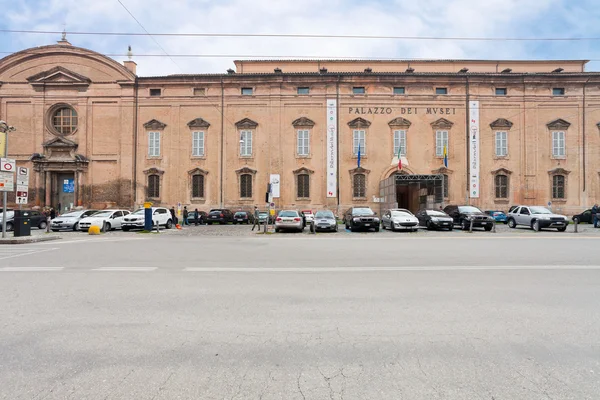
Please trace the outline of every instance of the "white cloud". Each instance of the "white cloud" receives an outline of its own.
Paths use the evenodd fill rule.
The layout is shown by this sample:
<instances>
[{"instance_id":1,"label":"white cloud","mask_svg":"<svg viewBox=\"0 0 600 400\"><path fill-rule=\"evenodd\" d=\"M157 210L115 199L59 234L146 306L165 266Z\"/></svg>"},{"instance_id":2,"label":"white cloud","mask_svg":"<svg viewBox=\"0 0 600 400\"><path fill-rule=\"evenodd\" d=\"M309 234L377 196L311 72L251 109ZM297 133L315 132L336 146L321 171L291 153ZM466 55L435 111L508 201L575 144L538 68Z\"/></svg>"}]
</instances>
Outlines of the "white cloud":
<instances>
[{"instance_id":1,"label":"white cloud","mask_svg":"<svg viewBox=\"0 0 600 400\"><path fill-rule=\"evenodd\" d=\"M557 9L564 10L566 0L433 0L417 2L413 0L365 1L269 0L232 0L217 2L205 0L173 0L168 2L155 0L121 0L149 32L194 32L285 33L429 36L533 36L543 29L536 24ZM520 58L541 57L549 47L521 42L490 42L416 41L345 39L220 38L155 37L170 54L217 54L274 56L438 58ZM116 0L76 0L26 1L15 4L14 0L0 0L0 8L7 10L6 23L11 29L36 29L61 30L65 22L68 31L99 31L144 32ZM139 75L157 75L179 73L223 72L232 65L233 58L175 58L176 66L168 57L153 58L137 57ZM75 45L106 53L124 53L130 43L135 53L161 54L157 45L148 37L73 36L68 39ZM27 47L52 43L59 36L11 35L0 39L5 49L16 50ZM553 36L569 36L569 25L578 23L574 20L563 25L563 31L554 31ZM573 12L584 15L581 6Z\"/></svg>"}]
</instances>

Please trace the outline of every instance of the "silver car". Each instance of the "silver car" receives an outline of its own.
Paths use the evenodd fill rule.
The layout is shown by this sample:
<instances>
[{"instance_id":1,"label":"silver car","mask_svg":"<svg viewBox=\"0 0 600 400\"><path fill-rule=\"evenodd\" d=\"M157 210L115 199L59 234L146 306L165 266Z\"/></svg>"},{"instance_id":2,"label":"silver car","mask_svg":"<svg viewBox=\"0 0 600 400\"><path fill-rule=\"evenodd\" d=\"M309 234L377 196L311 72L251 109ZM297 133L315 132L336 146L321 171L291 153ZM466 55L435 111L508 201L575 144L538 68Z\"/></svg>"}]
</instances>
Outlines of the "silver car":
<instances>
[{"instance_id":1,"label":"silver car","mask_svg":"<svg viewBox=\"0 0 600 400\"><path fill-rule=\"evenodd\" d=\"M275 231L279 232L283 230L293 230L297 231L302 232L304 228L304 220L298 211L294 210L283 210L279 212L279 213L275 221Z\"/></svg>"},{"instance_id":2,"label":"silver car","mask_svg":"<svg viewBox=\"0 0 600 400\"><path fill-rule=\"evenodd\" d=\"M382 214L381 224L383 229L389 229L393 231L398 230L409 230L414 232L418 229L418 225L419 221L409 210L405 209L389 209Z\"/></svg>"},{"instance_id":3,"label":"silver car","mask_svg":"<svg viewBox=\"0 0 600 400\"><path fill-rule=\"evenodd\" d=\"M569 223L566 216L552 213L551 211L544 207L538 206L521 206L514 209L508 214L507 221L509 228L514 228L519 225L531 227L533 230L538 231L543 228L555 228L561 232L565 231Z\"/></svg>"},{"instance_id":4,"label":"silver car","mask_svg":"<svg viewBox=\"0 0 600 400\"><path fill-rule=\"evenodd\" d=\"M328 210L322 210L317 212L314 216L315 230L318 231L329 231L338 232L338 226L336 218L333 212Z\"/></svg>"},{"instance_id":5,"label":"silver car","mask_svg":"<svg viewBox=\"0 0 600 400\"><path fill-rule=\"evenodd\" d=\"M77 231L79 228L78 224L81 219L91 216L99 211L97 210L81 210L79 211L74 211L63 214L57 217L51 221L51 228L53 232L57 232L61 230L70 230Z\"/></svg>"}]
</instances>

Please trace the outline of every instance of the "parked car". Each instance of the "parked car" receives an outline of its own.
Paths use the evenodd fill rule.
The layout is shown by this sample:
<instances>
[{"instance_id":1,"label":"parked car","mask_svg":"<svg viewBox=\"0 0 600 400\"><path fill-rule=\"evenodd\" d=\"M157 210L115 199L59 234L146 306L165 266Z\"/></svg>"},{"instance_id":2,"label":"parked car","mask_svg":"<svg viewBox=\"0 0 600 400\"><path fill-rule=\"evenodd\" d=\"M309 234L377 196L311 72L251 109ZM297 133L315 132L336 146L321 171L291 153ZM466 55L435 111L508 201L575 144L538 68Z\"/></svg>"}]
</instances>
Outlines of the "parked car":
<instances>
[{"instance_id":1,"label":"parked car","mask_svg":"<svg viewBox=\"0 0 600 400\"><path fill-rule=\"evenodd\" d=\"M128 231L132 229L144 229L145 225L145 209L141 208L123 218L122 229L124 231ZM173 222L171 214L167 208L161 207L152 207L152 226L154 227L158 222L158 225L170 230L173 226Z\"/></svg>"},{"instance_id":2,"label":"parked car","mask_svg":"<svg viewBox=\"0 0 600 400\"><path fill-rule=\"evenodd\" d=\"M507 222L507 216L503 211L495 210L486 210L485 213L493 217L496 223L497 222L501 222L506 224Z\"/></svg>"},{"instance_id":3,"label":"parked car","mask_svg":"<svg viewBox=\"0 0 600 400\"><path fill-rule=\"evenodd\" d=\"M519 205L514 205L510 207L508 211L508 213L511 213L512 212L519 207L521 206Z\"/></svg>"},{"instance_id":4,"label":"parked car","mask_svg":"<svg viewBox=\"0 0 600 400\"><path fill-rule=\"evenodd\" d=\"M102 231L106 232L112 230L121 229L124 217L131 213L127 210L118 210L106 210L100 211L79 221L79 229L82 231L87 232L91 226L98 226Z\"/></svg>"},{"instance_id":5,"label":"parked car","mask_svg":"<svg viewBox=\"0 0 600 400\"><path fill-rule=\"evenodd\" d=\"M201 224L206 224L207 214L205 211L198 211L198 223ZM194 215L196 211L190 211L189 214L188 218L188 222L191 224L195 224L196 223L196 219Z\"/></svg>"},{"instance_id":6,"label":"parked car","mask_svg":"<svg viewBox=\"0 0 600 400\"><path fill-rule=\"evenodd\" d=\"M305 224L311 224L314 220L315 217L312 211L313 210L302 210L302 212L301 212L305 219Z\"/></svg>"},{"instance_id":7,"label":"parked car","mask_svg":"<svg viewBox=\"0 0 600 400\"><path fill-rule=\"evenodd\" d=\"M207 216L207 224L213 225L213 223L226 224L234 221L234 215L232 211L228 209L214 209L210 210Z\"/></svg>"},{"instance_id":8,"label":"parked car","mask_svg":"<svg viewBox=\"0 0 600 400\"><path fill-rule=\"evenodd\" d=\"M468 230L472 221L473 227L482 227L487 231L491 231L493 227L494 221L493 217L486 214L476 207L468 205L461 206L455 205L449 205L444 208L445 213L452 217L454 225L460 225L462 230Z\"/></svg>"},{"instance_id":9,"label":"parked car","mask_svg":"<svg viewBox=\"0 0 600 400\"><path fill-rule=\"evenodd\" d=\"M591 209L588 209L581 213L573 216L572 219L574 222L577 221L577 223L593 223L592 213Z\"/></svg>"},{"instance_id":10,"label":"parked car","mask_svg":"<svg viewBox=\"0 0 600 400\"><path fill-rule=\"evenodd\" d=\"M45 215L40 212L36 210L22 210L23 212L27 212L30 219L30 227L36 227L40 229L46 229L47 225L47 219ZM13 209L7 209L6 228L8 232L14 230L14 218L15 218ZM0 209L0 232L2 229L2 213Z\"/></svg>"},{"instance_id":11,"label":"parked car","mask_svg":"<svg viewBox=\"0 0 600 400\"><path fill-rule=\"evenodd\" d=\"M302 232L304 228L304 224L303 219L301 215L298 211L294 210L281 210L275 220L275 231L279 232L283 230L294 230Z\"/></svg>"},{"instance_id":12,"label":"parked car","mask_svg":"<svg viewBox=\"0 0 600 400\"><path fill-rule=\"evenodd\" d=\"M425 209L420 211L415 215L419 221L419 225L427 227L427 229L444 229L453 230L453 219L449 215L444 212L440 210L429 209Z\"/></svg>"},{"instance_id":13,"label":"parked car","mask_svg":"<svg viewBox=\"0 0 600 400\"><path fill-rule=\"evenodd\" d=\"M353 231L360 229L364 229L368 230L373 229L377 232L379 231L380 221L375 212L371 208L367 207L350 207L344 214L344 221L346 229Z\"/></svg>"},{"instance_id":14,"label":"parked car","mask_svg":"<svg viewBox=\"0 0 600 400\"><path fill-rule=\"evenodd\" d=\"M271 218L269 218L269 213L266 211L259 211L259 215L258 218L259 224L265 224L268 219L270 223L271 222Z\"/></svg>"},{"instance_id":15,"label":"parked car","mask_svg":"<svg viewBox=\"0 0 600 400\"><path fill-rule=\"evenodd\" d=\"M314 213L315 229L317 231L329 231L338 232L338 227L337 220L333 212L329 210L321 210Z\"/></svg>"},{"instance_id":16,"label":"parked car","mask_svg":"<svg viewBox=\"0 0 600 400\"><path fill-rule=\"evenodd\" d=\"M531 227L533 230L538 231L544 228L556 228L559 232L564 232L568 225L568 218L563 215L556 214L544 207L538 206L521 206L508 214L508 225L510 228L514 228L519 225Z\"/></svg>"},{"instance_id":17,"label":"parked car","mask_svg":"<svg viewBox=\"0 0 600 400\"><path fill-rule=\"evenodd\" d=\"M384 230L388 228L393 231L398 230L406 230L415 231L418 229L418 225L419 221L409 210L405 209L389 209L384 212L381 218L381 225Z\"/></svg>"},{"instance_id":18,"label":"parked car","mask_svg":"<svg viewBox=\"0 0 600 400\"><path fill-rule=\"evenodd\" d=\"M237 211L239 212L235 212L234 217L233 223L235 224L239 223L240 224L248 224L251 222L252 218L251 214L249 212L245 211Z\"/></svg>"},{"instance_id":19,"label":"parked car","mask_svg":"<svg viewBox=\"0 0 600 400\"><path fill-rule=\"evenodd\" d=\"M80 210L78 211L72 211L61 215L57 217L51 221L51 228L53 232L57 232L61 230L71 230L75 231L79 230L79 222L83 219L89 217L98 212L98 210Z\"/></svg>"}]
</instances>

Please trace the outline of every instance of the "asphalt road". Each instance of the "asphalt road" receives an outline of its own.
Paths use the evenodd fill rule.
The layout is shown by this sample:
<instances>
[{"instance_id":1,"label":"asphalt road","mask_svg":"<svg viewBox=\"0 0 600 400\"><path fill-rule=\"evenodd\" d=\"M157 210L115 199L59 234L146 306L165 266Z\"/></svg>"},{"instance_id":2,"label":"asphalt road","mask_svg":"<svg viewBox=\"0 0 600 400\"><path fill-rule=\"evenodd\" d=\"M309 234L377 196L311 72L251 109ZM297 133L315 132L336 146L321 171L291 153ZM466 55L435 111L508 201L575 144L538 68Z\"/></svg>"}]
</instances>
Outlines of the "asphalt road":
<instances>
[{"instance_id":1,"label":"asphalt road","mask_svg":"<svg viewBox=\"0 0 600 400\"><path fill-rule=\"evenodd\" d=\"M441 236L437 237L377 235L272 235L248 237L200 237L136 234L93 237L82 235L56 242L0 247L0 399L493 399L597 399L600 392L600 264L597 254L599 238L587 236Z\"/></svg>"}]
</instances>

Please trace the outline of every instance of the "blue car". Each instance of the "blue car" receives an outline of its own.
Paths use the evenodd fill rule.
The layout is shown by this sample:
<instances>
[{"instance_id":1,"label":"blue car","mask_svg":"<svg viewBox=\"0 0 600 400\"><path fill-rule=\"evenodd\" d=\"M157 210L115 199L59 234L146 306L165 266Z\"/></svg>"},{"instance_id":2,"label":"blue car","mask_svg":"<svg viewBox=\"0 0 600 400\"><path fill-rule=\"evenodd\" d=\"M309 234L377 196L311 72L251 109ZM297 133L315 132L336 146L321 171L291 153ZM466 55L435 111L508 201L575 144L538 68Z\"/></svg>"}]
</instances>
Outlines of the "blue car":
<instances>
[{"instance_id":1,"label":"blue car","mask_svg":"<svg viewBox=\"0 0 600 400\"><path fill-rule=\"evenodd\" d=\"M498 211L488 210L484 212L493 217L496 222L501 222L505 224L507 223L507 215L502 211Z\"/></svg>"}]
</instances>

